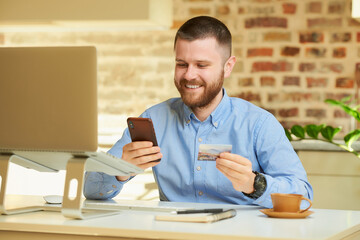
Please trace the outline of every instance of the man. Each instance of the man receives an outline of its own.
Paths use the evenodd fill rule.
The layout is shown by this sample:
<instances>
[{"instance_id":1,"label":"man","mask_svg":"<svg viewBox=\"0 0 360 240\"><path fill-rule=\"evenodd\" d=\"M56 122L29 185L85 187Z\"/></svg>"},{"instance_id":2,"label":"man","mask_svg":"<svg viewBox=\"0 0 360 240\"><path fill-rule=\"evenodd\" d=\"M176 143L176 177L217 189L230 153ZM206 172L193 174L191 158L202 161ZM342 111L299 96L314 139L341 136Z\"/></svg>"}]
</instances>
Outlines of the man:
<instances>
[{"instance_id":1,"label":"man","mask_svg":"<svg viewBox=\"0 0 360 240\"><path fill-rule=\"evenodd\" d=\"M127 128L123 136L111 149L110 153L144 169L152 167L155 179L159 188L160 199L166 201L223 203L236 204L255 204L270 208L272 204L270 194L275 192L286 193L299 193L312 200L313 194L311 185L307 181L306 172L288 140L281 125L270 113L248 102L238 98L230 98L223 87L224 78L229 77L237 59L231 55L231 34L223 23L212 17L200 16L188 20L178 31L175 38L174 48L176 59L174 82L182 98L173 98L147 109L141 116L152 119L160 148L149 142L132 142ZM105 199L114 197L119 193L124 183L131 179L127 176L110 176L103 173L89 172L86 176L84 195L92 199ZM224 152L214 161L198 161L199 144L223 144L232 145L231 153ZM153 161L162 158L160 162Z\"/></svg>"}]
</instances>

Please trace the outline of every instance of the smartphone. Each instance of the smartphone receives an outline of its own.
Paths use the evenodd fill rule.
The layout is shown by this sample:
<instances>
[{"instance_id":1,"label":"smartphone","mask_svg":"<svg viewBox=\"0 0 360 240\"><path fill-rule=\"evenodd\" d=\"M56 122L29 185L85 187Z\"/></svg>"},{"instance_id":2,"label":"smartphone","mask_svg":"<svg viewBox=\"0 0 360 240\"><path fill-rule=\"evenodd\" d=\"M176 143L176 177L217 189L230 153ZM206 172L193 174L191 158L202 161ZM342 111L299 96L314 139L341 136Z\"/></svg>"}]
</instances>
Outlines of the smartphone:
<instances>
[{"instance_id":1,"label":"smartphone","mask_svg":"<svg viewBox=\"0 0 360 240\"><path fill-rule=\"evenodd\" d=\"M127 119L127 121L128 127L132 141L132 142L139 141L151 141L153 144L153 146L158 146L158 145L152 121L150 118L141 118L131 117ZM157 162L161 160L162 159L158 159Z\"/></svg>"}]
</instances>

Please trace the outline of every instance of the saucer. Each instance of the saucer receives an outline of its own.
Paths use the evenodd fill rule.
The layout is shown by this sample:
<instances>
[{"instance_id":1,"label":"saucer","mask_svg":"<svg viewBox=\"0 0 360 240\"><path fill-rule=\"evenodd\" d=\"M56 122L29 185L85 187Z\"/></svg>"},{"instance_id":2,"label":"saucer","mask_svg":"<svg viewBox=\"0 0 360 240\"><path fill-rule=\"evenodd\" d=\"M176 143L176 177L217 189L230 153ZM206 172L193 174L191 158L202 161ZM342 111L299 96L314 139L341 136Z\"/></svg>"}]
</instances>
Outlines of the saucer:
<instances>
[{"instance_id":1,"label":"saucer","mask_svg":"<svg viewBox=\"0 0 360 240\"><path fill-rule=\"evenodd\" d=\"M283 212L276 212L272 209L262 209L260 211L270 217L279 218L305 218L315 212L312 211L306 211L301 213Z\"/></svg>"}]
</instances>

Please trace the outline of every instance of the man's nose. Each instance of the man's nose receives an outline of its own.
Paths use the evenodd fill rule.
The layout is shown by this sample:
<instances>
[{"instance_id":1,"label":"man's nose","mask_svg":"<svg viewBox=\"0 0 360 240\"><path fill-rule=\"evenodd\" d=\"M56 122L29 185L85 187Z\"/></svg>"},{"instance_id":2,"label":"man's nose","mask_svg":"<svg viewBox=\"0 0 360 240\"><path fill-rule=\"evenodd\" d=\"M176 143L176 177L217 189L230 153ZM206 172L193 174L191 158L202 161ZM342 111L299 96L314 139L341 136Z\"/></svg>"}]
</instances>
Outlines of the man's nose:
<instances>
[{"instance_id":1,"label":"man's nose","mask_svg":"<svg viewBox=\"0 0 360 240\"><path fill-rule=\"evenodd\" d=\"M193 66L189 65L185 73L184 77L185 79L190 80L195 79L197 75L197 71L196 70Z\"/></svg>"}]
</instances>

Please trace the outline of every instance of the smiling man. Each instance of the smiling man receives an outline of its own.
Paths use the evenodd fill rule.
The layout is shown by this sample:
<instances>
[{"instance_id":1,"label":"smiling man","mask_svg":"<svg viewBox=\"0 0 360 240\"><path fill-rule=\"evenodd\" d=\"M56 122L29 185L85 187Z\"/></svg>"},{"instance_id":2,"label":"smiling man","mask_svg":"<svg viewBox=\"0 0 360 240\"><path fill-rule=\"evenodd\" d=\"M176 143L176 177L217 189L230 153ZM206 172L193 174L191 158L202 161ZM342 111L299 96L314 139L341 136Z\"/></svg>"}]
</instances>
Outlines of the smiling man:
<instances>
[{"instance_id":1,"label":"smiling man","mask_svg":"<svg viewBox=\"0 0 360 240\"><path fill-rule=\"evenodd\" d=\"M176 61L174 83L182 98L173 98L147 109L140 117L152 118L159 146L152 146L152 142L132 142L127 128L122 137L111 149L110 153L144 169L152 167L155 179L159 188L160 200L167 201L245 204L254 204L270 208L272 204L270 194L275 192L286 193L297 193L311 199L313 195L312 188L307 179L306 172L288 140L281 125L270 113L242 99L229 97L223 87L224 78L229 77L236 61L235 57L231 55L231 33L223 23L213 17L201 16L189 20L181 26L175 37L174 48ZM84 194L89 199L107 199L116 196L121 190L124 184L132 178L125 176L111 176L97 172L87 172L85 181ZM213 161L205 161L197 156L202 144L210 146L231 146L231 152L223 152ZM153 162L160 158L161 162Z\"/></svg>"},{"instance_id":2,"label":"smiling man","mask_svg":"<svg viewBox=\"0 0 360 240\"><path fill-rule=\"evenodd\" d=\"M175 84L181 96L183 102L189 107L190 107L199 120L204 121L221 101L223 94L222 89L224 78L229 76L235 63L235 57L231 57L224 53L225 52L221 45L219 45L215 37L210 37L203 39L199 39L190 41L182 38L177 38L175 45L176 62L175 75Z\"/></svg>"}]
</instances>

